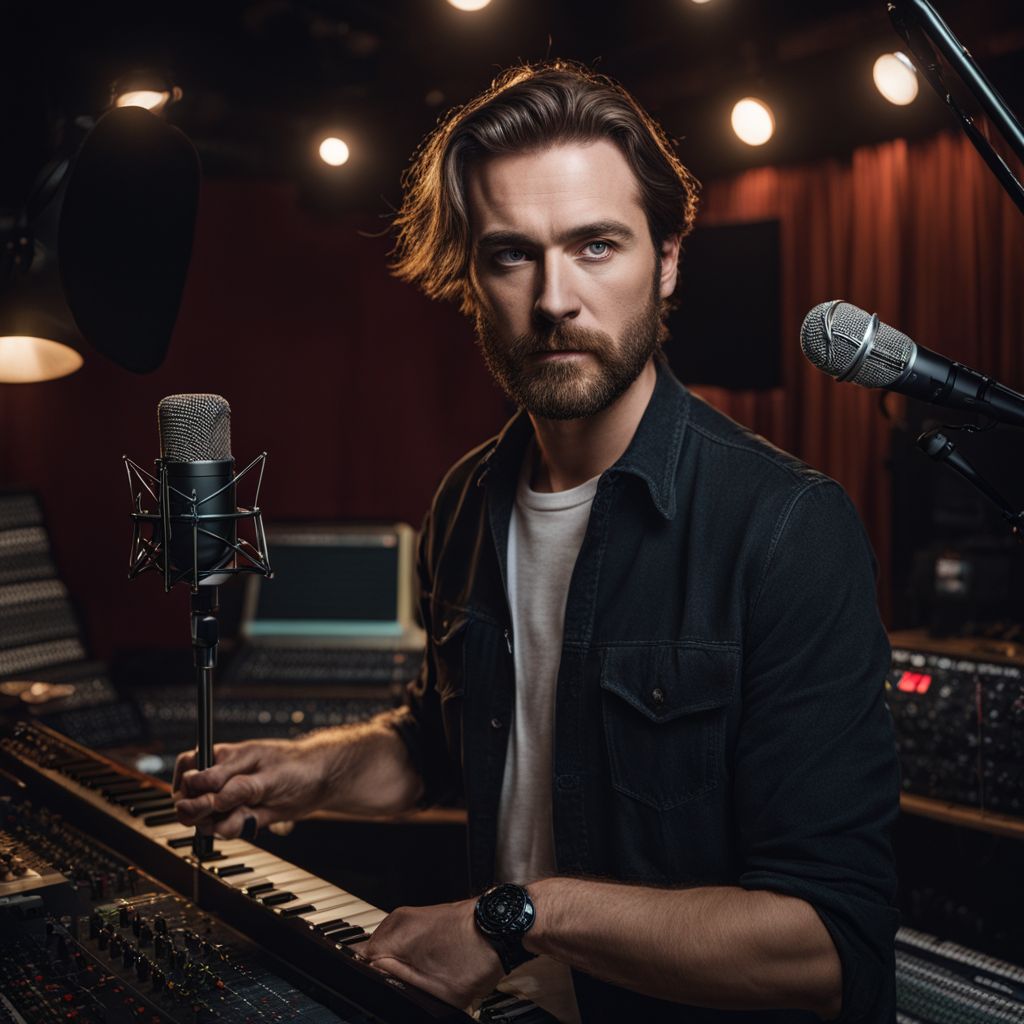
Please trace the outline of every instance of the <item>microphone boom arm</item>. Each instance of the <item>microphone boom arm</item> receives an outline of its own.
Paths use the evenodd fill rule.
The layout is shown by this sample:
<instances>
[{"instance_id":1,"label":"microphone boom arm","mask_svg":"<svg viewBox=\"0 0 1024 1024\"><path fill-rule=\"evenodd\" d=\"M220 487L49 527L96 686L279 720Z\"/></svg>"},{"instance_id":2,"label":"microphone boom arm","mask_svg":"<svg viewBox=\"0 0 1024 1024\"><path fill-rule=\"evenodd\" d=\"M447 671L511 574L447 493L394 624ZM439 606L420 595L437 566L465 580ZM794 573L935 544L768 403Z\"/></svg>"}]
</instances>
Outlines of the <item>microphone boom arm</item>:
<instances>
[{"instance_id":1,"label":"microphone boom arm","mask_svg":"<svg viewBox=\"0 0 1024 1024\"><path fill-rule=\"evenodd\" d=\"M997 153L971 116L961 107L944 80L934 52L940 53L952 67L991 120L1004 140L1020 161L1024 162L1024 129L1014 114L928 0L889 0L887 7L893 25L917 59L919 69L940 98L948 105L967 136L1018 208L1024 213L1024 187L1002 157ZM923 44L930 44L931 53Z\"/></svg>"}]
</instances>

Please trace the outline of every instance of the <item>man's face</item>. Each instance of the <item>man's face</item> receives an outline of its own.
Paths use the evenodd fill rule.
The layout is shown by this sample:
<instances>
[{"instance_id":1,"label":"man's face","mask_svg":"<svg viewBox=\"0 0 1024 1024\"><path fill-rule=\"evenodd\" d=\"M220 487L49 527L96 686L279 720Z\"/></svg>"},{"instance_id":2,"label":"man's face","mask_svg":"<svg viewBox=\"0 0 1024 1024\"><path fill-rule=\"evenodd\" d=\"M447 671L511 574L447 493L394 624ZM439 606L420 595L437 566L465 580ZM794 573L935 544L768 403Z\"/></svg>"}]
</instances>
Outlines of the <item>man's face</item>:
<instances>
[{"instance_id":1,"label":"man's face","mask_svg":"<svg viewBox=\"0 0 1024 1024\"><path fill-rule=\"evenodd\" d=\"M535 415L552 419L572 419L595 415L627 391L657 348L660 325L660 301L674 290L679 240L669 239L658 253L653 247L636 180L624 156L613 143L603 140L587 143L562 143L540 151L488 158L471 167L466 178L472 236L471 283L476 301L478 338L488 366L509 397Z\"/></svg>"}]
</instances>

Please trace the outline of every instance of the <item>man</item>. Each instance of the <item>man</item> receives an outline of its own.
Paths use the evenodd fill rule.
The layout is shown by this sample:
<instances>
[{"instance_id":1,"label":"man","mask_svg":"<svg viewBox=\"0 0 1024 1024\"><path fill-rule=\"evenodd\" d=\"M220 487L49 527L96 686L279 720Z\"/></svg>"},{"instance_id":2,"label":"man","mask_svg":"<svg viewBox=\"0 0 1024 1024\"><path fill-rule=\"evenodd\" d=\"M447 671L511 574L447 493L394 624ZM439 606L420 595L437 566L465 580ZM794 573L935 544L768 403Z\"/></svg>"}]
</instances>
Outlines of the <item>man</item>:
<instances>
[{"instance_id":1,"label":"man","mask_svg":"<svg viewBox=\"0 0 1024 1024\"><path fill-rule=\"evenodd\" d=\"M569 1021L894 1020L894 879L887 831L898 809L895 752L882 686L889 650L875 607L871 554L854 511L838 486L691 397L670 374L659 352L663 307L675 288L681 241L692 224L697 188L656 125L621 88L582 69L556 63L514 70L440 126L417 157L399 220L395 271L474 315L483 355L498 382L522 408L498 438L466 455L442 482L421 536L419 564L429 651L402 712L296 741L222 745L210 770L195 773L191 754L180 759L179 817L229 836L322 807L383 814L463 796L469 812L471 880L481 899L393 912L361 950L371 963L463 1007L489 992L508 970L517 989Z\"/></svg>"}]
</instances>

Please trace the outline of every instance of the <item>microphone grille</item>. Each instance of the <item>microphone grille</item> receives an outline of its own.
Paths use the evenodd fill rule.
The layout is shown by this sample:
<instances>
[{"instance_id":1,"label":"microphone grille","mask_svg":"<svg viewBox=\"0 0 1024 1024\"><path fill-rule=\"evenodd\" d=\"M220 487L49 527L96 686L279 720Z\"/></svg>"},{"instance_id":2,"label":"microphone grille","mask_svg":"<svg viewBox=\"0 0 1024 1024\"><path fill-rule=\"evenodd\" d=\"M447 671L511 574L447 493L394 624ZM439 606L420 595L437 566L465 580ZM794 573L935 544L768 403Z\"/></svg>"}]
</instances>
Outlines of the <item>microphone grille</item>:
<instances>
[{"instance_id":1,"label":"microphone grille","mask_svg":"<svg viewBox=\"0 0 1024 1024\"><path fill-rule=\"evenodd\" d=\"M165 397L158 403L158 418L161 458L168 462L191 462L231 458L230 421L230 406L222 396L211 394L179 394Z\"/></svg>"},{"instance_id":2,"label":"microphone grille","mask_svg":"<svg viewBox=\"0 0 1024 1024\"><path fill-rule=\"evenodd\" d=\"M806 315L800 334L802 350L810 362L833 377L844 377L858 353L872 318L866 311L846 302L824 302L815 307ZM868 388L888 387L896 381L906 368L916 348L909 336L879 321L874 337L872 350L851 378L852 382Z\"/></svg>"}]
</instances>

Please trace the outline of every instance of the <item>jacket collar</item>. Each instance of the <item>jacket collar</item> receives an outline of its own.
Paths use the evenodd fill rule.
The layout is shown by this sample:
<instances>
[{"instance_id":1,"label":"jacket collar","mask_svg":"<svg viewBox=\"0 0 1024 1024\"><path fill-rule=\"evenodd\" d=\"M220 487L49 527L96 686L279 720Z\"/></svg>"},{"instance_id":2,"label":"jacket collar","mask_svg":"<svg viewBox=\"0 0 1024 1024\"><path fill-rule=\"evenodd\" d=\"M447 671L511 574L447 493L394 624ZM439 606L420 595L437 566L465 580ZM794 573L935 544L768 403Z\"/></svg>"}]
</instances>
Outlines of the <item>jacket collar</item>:
<instances>
[{"instance_id":1,"label":"jacket collar","mask_svg":"<svg viewBox=\"0 0 1024 1024\"><path fill-rule=\"evenodd\" d=\"M663 360L656 359L656 384L647 407L630 444L621 457L606 473L623 473L635 475L645 483L652 502L659 513L668 521L674 517L676 509L675 481L676 470L690 411L690 393L676 378ZM476 484L484 486L491 471L499 473L506 484L517 479L526 443L533 434L533 426L525 410L521 409L506 424L482 458L476 473Z\"/></svg>"}]
</instances>

